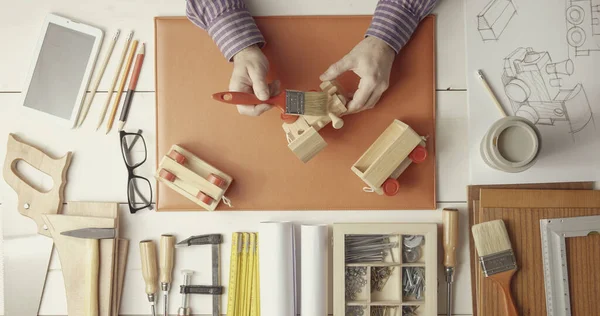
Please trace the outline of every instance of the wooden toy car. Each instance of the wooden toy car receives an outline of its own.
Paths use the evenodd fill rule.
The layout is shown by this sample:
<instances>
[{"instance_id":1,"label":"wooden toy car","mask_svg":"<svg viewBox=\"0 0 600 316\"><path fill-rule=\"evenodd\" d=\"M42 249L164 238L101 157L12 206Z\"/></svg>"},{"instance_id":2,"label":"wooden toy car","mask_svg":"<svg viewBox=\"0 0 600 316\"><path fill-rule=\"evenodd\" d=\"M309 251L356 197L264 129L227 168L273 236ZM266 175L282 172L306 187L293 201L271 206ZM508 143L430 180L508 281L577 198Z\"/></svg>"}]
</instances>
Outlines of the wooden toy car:
<instances>
[{"instance_id":1,"label":"wooden toy car","mask_svg":"<svg viewBox=\"0 0 600 316\"><path fill-rule=\"evenodd\" d=\"M339 116L347 111L345 105L347 101L339 85L333 81L324 81L320 86L321 90L328 93L330 97L328 107L329 113L325 116L311 116L307 115L301 116L295 116L281 126L286 134L286 138L290 149L299 159L306 163L322 150L328 145L318 132L322 128L331 123L335 129L343 128L344 122Z\"/></svg>"},{"instance_id":2,"label":"wooden toy car","mask_svg":"<svg viewBox=\"0 0 600 316\"><path fill-rule=\"evenodd\" d=\"M368 186L368 188L363 189L368 192L375 192L381 195L394 196L398 191L400 186L397 179L406 169L412 162L417 163L423 162L427 156L427 151L425 147L426 138L418 135L415 131L406 124L398 120L395 120L377 139L367 150L351 168Z\"/></svg>"},{"instance_id":3,"label":"wooden toy car","mask_svg":"<svg viewBox=\"0 0 600 316\"><path fill-rule=\"evenodd\" d=\"M180 146L173 145L168 154L164 156L159 165L157 172L155 176L157 180L209 211L214 211L222 199L226 205L231 206L230 202L224 195L226 191L233 181L232 177L217 169L189 152Z\"/></svg>"}]
</instances>

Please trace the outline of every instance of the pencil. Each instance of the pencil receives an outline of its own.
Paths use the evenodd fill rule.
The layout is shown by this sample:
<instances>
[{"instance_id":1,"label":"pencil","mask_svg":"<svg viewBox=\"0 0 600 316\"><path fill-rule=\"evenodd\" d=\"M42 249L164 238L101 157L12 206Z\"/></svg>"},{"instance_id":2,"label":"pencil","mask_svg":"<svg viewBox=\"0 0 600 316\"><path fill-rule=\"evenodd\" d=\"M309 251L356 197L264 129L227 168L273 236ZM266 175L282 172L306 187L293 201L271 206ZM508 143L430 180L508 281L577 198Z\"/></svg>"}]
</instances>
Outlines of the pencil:
<instances>
[{"instance_id":1,"label":"pencil","mask_svg":"<svg viewBox=\"0 0 600 316\"><path fill-rule=\"evenodd\" d=\"M115 87L123 64L125 60L129 46L131 42L133 35L133 30L128 35L125 45L123 49L119 63L116 69L116 72L113 78L110 89L108 91L106 100L100 115L96 130L98 130L102 124L112 96Z\"/></svg>"},{"instance_id":2,"label":"pencil","mask_svg":"<svg viewBox=\"0 0 600 316\"><path fill-rule=\"evenodd\" d=\"M133 40L131 48L127 60L127 62L122 74L121 79L115 100L113 104L111 112L108 119L107 126L106 134L108 134L112 127L118 107L123 90L128 77L132 62L137 48L138 42L137 40Z\"/></svg>"},{"instance_id":3,"label":"pencil","mask_svg":"<svg viewBox=\"0 0 600 316\"><path fill-rule=\"evenodd\" d=\"M489 85L482 71L483 70L478 70L478 75L482 83L488 92L490 96L503 116L506 117L507 115L501 104L495 95L493 91Z\"/></svg>"},{"instance_id":4,"label":"pencil","mask_svg":"<svg viewBox=\"0 0 600 316\"><path fill-rule=\"evenodd\" d=\"M143 43L139 50L136 58L135 65L133 70L129 81L129 85L124 102L121 113L118 125L118 130L122 131L128 116L129 111L131 106L132 99L134 94L141 70L145 55L145 44Z\"/></svg>"},{"instance_id":5,"label":"pencil","mask_svg":"<svg viewBox=\"0 0 600 316\"><path fill-rule=\"evenodd\" d=\"M79 119L78 127L81 127L89 111L89 109L94 98L102 78L107 67L109 61L111 57L116 43L120 34L120 30L117 31L112 40L108 49L103 63L100 68L92 87L90 94L86 100Z\"/></svg>"}]
</instances>

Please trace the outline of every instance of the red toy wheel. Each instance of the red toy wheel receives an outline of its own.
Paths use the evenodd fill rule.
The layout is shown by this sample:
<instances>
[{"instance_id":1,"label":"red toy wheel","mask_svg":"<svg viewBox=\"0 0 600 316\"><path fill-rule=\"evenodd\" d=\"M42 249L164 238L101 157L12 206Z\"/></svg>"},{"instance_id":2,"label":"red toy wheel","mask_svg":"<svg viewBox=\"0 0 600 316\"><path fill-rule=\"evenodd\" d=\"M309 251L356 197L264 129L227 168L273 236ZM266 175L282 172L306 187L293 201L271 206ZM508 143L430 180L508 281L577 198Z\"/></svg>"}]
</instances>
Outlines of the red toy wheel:
<instances>
[{"instance_id":1,"label":"red toy wheel","mask_svg":"<svg viewBox=\"0 0 600 316\"><path fill-rule=\"evenodd\" d=\"M290 124L295 122L299 117L300 116L291 115L283 113L281 113L280 116L281 119L286 123Z\"/></svg>"},{"instance_id":2,"label":"red toy wheel","mask_svg":"<svg viewBox=\"0 0 600 316\"><path fill-rule=\"evenodd\" d=\"M168 155L170 158L174 160L178 163L182 165L185 164L185 163L187 159L185 156L174 150L172 150Z\"/></svg>"},{"instance_id":3,"label":"red toy wheel","mask_svg":"<svg viewBox=\"0 0 600 316\"><path fill-rule=\"evenodd\" d=\"M428 155L426 148L422 146L418 145L420 146L415 147L411 153L409 154L409 158L415 163L419 163L424 162Z\"/></svg>"},{"instance_id":4,"label":"red toy wheel","mask_svg":"<svg viewBox=\"0 0 600 316\"><path fill-rule=\"evenodd\" d=\"M209 196L205 194L201 191L200 190L196 196L199 200L208 205L210 205L213 201L213 199Z\"/></svg>"},{"instance_id":5,"label":"red toy wheel","mask_svg":"<svg viewBox=\"0 0 600 316\"><path fill-rule=\"evenodd\" d=\"M393 196L397 194L399 190L400 186L399 182L395 179L391 178L389 178L383 183L382 187L385 195L388 196Z\"/></svg>"},{"instance_id":6,"label":"red toy wheel","mask_svg":"<svg viewBox=\"0 0 600 316\"><path fill-rule=\"evenodd\" d=\"M159 173L159 177L165 179L166 181L173 182L176 178L176 176L172 173L164 169L161 169Z\"/></svg>"},{"instance_id":7,"label":"red toy wheel","mask_svg":"<svg viewBox=\"0 0 600 316\"><path fill-rule=\"evenodd\" d=\"M208 181L212 183L218 187L223 187L226 183L226 181L222 178L214 174L210 174L208 177Z\"/></svg>"}]
</instances>

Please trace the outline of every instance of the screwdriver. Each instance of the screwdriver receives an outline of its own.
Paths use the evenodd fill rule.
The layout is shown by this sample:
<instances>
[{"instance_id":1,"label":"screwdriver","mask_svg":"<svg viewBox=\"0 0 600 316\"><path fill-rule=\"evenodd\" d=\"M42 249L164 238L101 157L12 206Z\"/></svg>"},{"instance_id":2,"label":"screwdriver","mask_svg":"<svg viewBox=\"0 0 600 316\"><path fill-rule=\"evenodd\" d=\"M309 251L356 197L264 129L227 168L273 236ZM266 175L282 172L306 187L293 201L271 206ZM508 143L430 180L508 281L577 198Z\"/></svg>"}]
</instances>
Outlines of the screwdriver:
<instances>
[{"instance_id":1,"label":"screwdriver","mask_svg":"<svg viewBox=\"0 0 600 316\"><path fill-rule=\"evenodd\" d=\"M145 240L140 242L140 254L142 266L142 274L146 284L145 289L149 301L151 305L151 315L156 316L155 299L155 295L157 291L158 275L157 268L156 247L153 241L149 240Z\"/></svg>"},{"instance_id":2,"label":"screwdriver","mask_svg":"<svg viewBox=\"0 0 600 316\"><path fill-rule=\"evenodd\" d=\"M459 214L457 209L443 209L443 237L444 259L443 266L444 264L447 286L447 309L446 316L452 316L452 288L456 263L456 249L458 241L458 216Z\"/></svg>"},{"instance_id":3,"label":"screwdriver","mask_svg":"<svg viewBox=\"0 0 600 316\"><path fill-rule=\"evenodd\" d=\"M160 285L164 300L163 301L163 316L168 316L169 293L172 281L172 276L174 261L174 246L177 239L172 235L161 235L160 244L159 262L160 268Z\"/></svg>"}]
</instances>

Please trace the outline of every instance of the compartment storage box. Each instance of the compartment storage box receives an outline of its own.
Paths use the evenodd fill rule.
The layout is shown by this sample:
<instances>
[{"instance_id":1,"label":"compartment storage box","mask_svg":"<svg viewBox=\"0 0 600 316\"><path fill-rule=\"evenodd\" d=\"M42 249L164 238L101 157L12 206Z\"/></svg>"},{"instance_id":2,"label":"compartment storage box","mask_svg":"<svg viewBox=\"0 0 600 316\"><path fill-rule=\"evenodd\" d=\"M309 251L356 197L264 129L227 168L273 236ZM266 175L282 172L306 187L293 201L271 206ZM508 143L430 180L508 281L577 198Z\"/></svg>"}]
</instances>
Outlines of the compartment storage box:
<instances>
[{"instance_id":1,"label":"compartment storage box","mask_svg":"<svg viewBox=\"0 0 600 316\"><path fill-rule=\"evenodd\" d=\"M415 316L426 315L437 315L437 225L425 223L341 223L333 226L334 253L333 257L334 315L358 316L381 315Z\"/></svg>"}]
</instances>

